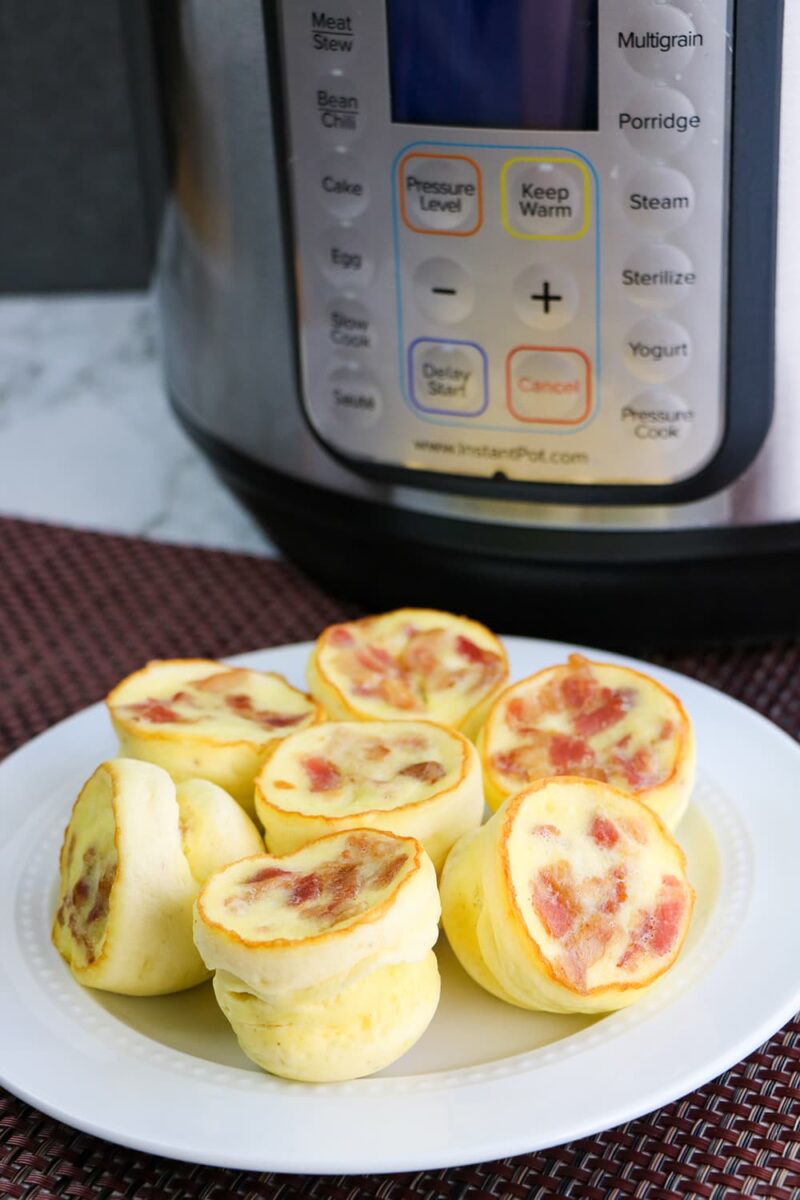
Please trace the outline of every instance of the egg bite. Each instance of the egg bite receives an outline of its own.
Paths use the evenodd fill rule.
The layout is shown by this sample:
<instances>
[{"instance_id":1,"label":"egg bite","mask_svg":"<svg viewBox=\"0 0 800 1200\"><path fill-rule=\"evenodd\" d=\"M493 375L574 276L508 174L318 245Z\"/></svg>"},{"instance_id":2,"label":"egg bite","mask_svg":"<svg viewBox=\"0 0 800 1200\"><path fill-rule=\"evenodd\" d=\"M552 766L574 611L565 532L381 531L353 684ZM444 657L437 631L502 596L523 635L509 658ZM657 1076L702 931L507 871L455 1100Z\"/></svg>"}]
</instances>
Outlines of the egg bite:
<instances>
[{"instance_id":1,"label":"egg bite","mask_svg":"<svg viewBox=\"0 0 800 1200\"><path fill-rule=\"evenodd\" d=\"M202 886L212 874L237 860L264 852L264 843L256 825L233 798L221 788L207 780L193 779L177 785L175 793L179 812L179 828L182 849L194 879Z\"/></svg>"},{"instance_id":2,"label":"egg bite","mask_svg":"<svg viewBox=\"0 0 800 1200\"><path fill-rule=\"evenodd\" d=\"M129 995L159 995L192 987L209 975L192 939L193 906L199 889L183 851L174 782L162 768L142 761L119 759L103 763L85 784L74 805L61 848L59 902L52 930L52 940L81 985Z\"/></svg>"},{"instance_id":3,"label":"egg bite","mask_svg":"<svg viewBox=\"0 0 800 1200\"><path fill-rule=\"evenodd\" d=\"M480 761L473 745L461 733L426 721L376 722L330 722L288 737L274 747L256 780L255 802L257 815L264 828L267 847L275 854L287 854L329 833L362 827L418 838L439 872L452 845L464 833L480 824L485 809Z\"/></svg>"},{"instance_id":4,"label":"egg bite","mask_svg":"<svg viewBox=\"0 0 800 1200\"><path fill-rule=\"evenodd\" d=\"M434 610L407 608L327 628L317 640L308 667L308 684L313 697L322 704L332 720L418 720L422 717L460 730L471 738L477 733L492 699L508 680L508 659L502 643L486 627L469 619Z\"/></svg>"},{"instance_id":5,"label":"egg bite","mask_svg":"<svg viewBox=\"0 0 800 1200\"><path fill-rule=\"evenodd\" d=\"M361 829L328 836L284 857L260 856L239 862L212 876L197 898L194 923L195 942L207 966L215 972L215 994L245 1053L266 1071L297 1080L328 1081L354 1078L374 1072L396 1060L422 1035L437 1008L440 985L435 953L440 907L434 867L417 840Z\"/></svg>"},{"instance_id":6,"label":"egg bite","mask_svg":"<svg viewBox=\"0 0 800 1200\"><path fill-rule=\"evenodd\" d=\"M636 800L601 782L565 777L540 781L508 801L480 831L466 835L456 844L445 865L441 885L444 930L456 956L475 981L498 998L525 1009L592 1014L616 1010L635 1002L675 963L688 932L694 900L682 850L657 816Z\"/></svg>"},{"instance_id":7,"label":"egg bite","mask_svg":"<svg viewBox=\"0 0 800 1200\"><path fill-rule=\"evenodd\" d=\"M176 782L203 777L228 791L252 816L254 779L274 741L326 718L321 707L279 675L231 667L210 659L156 660L123 680L105 699L123 755L153 762L165 768Z\"/></svg>"},{"instance_id":8,"label":"egg bite","mask_svg":"<svg viewBox=\"0 0 800 1200\"><path fill-rule=\"evenodd\" d=\"M569 775L606 782L650 806L670 828L676 828L688 805L695 778L695 739L690 719L679 700L659 682L638 671L617 665L592 662L574 653L565 664L548 668L508 688L492 705L477 742L483 766L487 802L495 810L510 796L539 779Z\"/></svg>"}]
</instances>

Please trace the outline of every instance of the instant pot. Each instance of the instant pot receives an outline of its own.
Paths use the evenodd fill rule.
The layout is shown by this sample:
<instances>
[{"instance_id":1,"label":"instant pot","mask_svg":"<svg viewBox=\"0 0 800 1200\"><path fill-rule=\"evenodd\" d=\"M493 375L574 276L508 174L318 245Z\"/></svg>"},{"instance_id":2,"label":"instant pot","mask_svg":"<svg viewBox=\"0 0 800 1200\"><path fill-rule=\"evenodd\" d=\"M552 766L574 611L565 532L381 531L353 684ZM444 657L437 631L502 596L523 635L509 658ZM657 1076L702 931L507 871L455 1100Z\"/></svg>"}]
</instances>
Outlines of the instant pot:
<instances>
[{"instance_id":1,"label":"instant pot","mask_svg":"<svg viewBox=\"0 0 800 1200\"><path fill-rule=\"evenodd\" d=\"M611 642L784 633L800 627L800 232L794 212L800 178L800 6L759 0L177 0L158 7L157 42L172 186L161 238L158 286L166 377L175 412L221 474L291 558L333 590L373 606L432 604L469 612L507 629Z\"/></svg>"}]
</instances>

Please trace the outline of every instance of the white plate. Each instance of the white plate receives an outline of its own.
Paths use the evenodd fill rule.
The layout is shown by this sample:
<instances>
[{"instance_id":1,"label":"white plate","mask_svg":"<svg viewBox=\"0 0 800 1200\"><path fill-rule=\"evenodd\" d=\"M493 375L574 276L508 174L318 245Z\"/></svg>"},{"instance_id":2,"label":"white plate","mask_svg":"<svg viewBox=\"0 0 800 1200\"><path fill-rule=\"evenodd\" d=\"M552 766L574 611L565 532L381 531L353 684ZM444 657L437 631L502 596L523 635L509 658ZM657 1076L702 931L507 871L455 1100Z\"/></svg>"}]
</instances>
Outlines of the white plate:
<instances>
[{"instance_id":1,"label":"white plate","mask_svg":"<svg viewBox=\"0 0 800 1200\"><path fill-rule=\"evenodd\" d=\"M648 997L629 1010L599 1019L527 1013L504 1005L476 987L442 947L443 998L425 1037L394 1067L370 1079L335 1085L294 1085L262 1074L242 1055L207 986L164 999L131 999L80 989L49 942L58 848L74 795L97 764L114 753L115 742L102 706L94 706L34 740L0 765L0 1079L12 1092L75 1127L137 1149L201 1163L248 1169L317 1173L405 1171L473 1163L548 1147L617 1125L682 1096L717 1075L757 1047L800 1008L800 935L797 848L800 843L800 750L788 737L744 706L692 680L647 667L683 698L696 724L702 770L693 803L679 831L698 899L690 937L678 965ZM564 645L508 638L514 680L565 657ZM309 646L292 646L242 656L238 663L282 673L302 685Z\"/></svg>"}]
</instances>

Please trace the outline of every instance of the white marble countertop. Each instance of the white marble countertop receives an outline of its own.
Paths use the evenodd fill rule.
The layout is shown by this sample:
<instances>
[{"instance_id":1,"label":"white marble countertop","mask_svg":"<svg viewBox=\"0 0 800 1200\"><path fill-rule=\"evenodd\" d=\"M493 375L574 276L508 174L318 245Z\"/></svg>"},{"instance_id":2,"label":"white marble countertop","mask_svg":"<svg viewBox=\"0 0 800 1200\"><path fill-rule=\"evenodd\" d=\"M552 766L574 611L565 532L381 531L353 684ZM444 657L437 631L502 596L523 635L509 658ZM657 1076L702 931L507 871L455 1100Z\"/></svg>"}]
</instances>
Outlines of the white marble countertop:
<instances>
[{"instance_id":1,"label":"white marble countertop","mask_svg":"<svg viewBox=\"0 0 800 1200\"><path fill-rule=\"evenodd\" d=\"M157 355L152 302L143 295L105 295L101 296L10 298L0 300L0 514L37 519L100 531L138 535L153 539L259 553L276 553L264 534L221 484L171 414L163 388Z\"/></svg>"}]
</instances>

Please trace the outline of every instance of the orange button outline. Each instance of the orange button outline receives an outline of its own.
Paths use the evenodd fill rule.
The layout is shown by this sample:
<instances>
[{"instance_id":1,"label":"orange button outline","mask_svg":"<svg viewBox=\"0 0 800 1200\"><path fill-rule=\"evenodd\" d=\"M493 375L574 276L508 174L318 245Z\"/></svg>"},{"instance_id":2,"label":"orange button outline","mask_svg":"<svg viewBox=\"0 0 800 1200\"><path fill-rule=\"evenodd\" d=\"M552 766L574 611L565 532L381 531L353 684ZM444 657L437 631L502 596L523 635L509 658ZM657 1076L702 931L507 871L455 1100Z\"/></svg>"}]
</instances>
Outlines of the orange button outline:
<instances>
[{"instance_id":1,"label":"orange button outline","mask_svg":"<svg viewBox=\"0 0 800 1200\"><path fill-rule=\"evenodd\" d=\"M412 150L405 154L398 164L399 194L400 211L403 222L409 230L423 235L469 237L477 233L482 228L484 217L482 173L478 163L467 155L437 154ZM404 185L405 164L411 158L426 158L438 160L447 160L466 161L475 169L477 184L477 223L471 230L441 230L418 227L412 224L407 216Z\"/></svg>"},{"instance_id":2,"label":"orange button outline","mask_svg":"<svg viewBox=\"0 0 800 1200\"><path fill-rule=\"evenodd\" d=\"M585 422L591 414L593 403L592 368L590 359L582 350L573 347L521 345L510 351L506 360L506 372L507 406L513 418L518 421L529 424L560 426L576 426ZM525 417L520 415L514 410L511 372L513 356L523 352L570 354L576 355L582 359L586 370L586 406L584 411L577 419L570 419Z\"/></svg>"}]
</instances>

